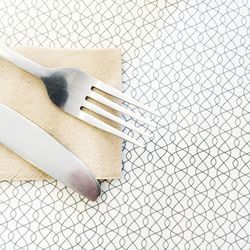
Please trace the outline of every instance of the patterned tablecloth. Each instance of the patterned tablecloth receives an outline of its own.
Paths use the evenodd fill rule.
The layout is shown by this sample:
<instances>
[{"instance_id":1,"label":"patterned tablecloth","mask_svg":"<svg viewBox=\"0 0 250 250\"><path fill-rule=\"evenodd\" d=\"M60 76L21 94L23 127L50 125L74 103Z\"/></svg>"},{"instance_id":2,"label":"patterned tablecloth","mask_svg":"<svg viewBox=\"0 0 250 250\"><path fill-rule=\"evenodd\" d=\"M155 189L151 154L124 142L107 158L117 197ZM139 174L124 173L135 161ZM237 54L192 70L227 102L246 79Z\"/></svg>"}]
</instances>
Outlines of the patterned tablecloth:
<instances>
[{"instance_id":1,"label":"patterned tablecloth","mask_svg":"<svg viewBox=\"0 0 250 250\"><path fill-rule=\"evenodd\" d=\"M145 117L154 119L159 125L154 131L155 137L152 141L142 138L137 139L147 142L147 149L140 149L128 143L123 143L123 175L120 180L102 181L102 194L97 202L90 202L55 181L32 182L0 182L0 249L187 249L250 249L250 167L250 123L250 49L250 2L246 0L180 0L176 1L156 0L137 1L133 0L86 0L82 1L72 0L55 1L19 0L6 1L0 0L0 43L9 46L33 46L74 48L111 47L121 47L123 54L123 85L124 91L139 100L159 110L162 115L161 119L142 113Z\"/></svg>"}]
</instances>

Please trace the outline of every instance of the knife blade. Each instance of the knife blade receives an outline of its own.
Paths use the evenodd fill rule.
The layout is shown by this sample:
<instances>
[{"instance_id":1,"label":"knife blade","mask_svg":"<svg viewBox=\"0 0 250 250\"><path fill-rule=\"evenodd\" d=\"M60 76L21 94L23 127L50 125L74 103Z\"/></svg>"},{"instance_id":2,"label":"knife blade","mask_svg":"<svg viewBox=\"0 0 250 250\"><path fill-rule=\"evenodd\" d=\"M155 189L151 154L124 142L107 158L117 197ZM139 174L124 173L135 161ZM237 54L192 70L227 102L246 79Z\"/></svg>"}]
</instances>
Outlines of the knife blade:
<instances>
[{"instance_id":1,"label":"knife blade","mask_svg":"<svg viewBox=\"0 0 250 250\"><path fill-rule=\"evenodd\" d=\"M0 103L0 143L8 148L38 168L65 185L71 188L75 191L93 201L100 195L100 185L86 165L80 161L77 157L46 132L34 123L10 108Z\"/></svg>"}]
</instances>

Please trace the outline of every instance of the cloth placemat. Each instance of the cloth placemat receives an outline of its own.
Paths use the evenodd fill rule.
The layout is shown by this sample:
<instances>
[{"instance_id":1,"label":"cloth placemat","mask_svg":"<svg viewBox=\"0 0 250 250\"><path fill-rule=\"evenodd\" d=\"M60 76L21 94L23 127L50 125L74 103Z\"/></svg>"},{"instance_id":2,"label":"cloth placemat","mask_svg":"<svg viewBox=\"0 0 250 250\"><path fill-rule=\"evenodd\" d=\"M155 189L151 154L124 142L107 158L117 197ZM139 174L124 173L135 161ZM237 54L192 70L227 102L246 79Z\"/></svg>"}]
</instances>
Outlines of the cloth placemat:
<instances>
[{"instance_id":1,"label":"cloth placemat","mask_svg":"<svg viewBox=\"0 0 250 250\"><path fill-rule=\"evenodd\" d=\"M48 97L46 90L41 80L35 77L21 69L0 58L0 102L12 108L34 122L50 134L83 161L93 172L98 179L111 179L120 177L121 167L121 140L112 135L97 129L63 112L52 103ZM34 48L15 48L14 50L43 65L50 67L75 67L93 75L97 78L113 86L120 88L121 84L121 56L120 49L116 48L112 49L56 49ZM50 179L52 178L15 154L2 145L0 145L0 180L37 180ZM106 120L104 120L114 126L116 125Z\"/></svg>"}]
</instances>

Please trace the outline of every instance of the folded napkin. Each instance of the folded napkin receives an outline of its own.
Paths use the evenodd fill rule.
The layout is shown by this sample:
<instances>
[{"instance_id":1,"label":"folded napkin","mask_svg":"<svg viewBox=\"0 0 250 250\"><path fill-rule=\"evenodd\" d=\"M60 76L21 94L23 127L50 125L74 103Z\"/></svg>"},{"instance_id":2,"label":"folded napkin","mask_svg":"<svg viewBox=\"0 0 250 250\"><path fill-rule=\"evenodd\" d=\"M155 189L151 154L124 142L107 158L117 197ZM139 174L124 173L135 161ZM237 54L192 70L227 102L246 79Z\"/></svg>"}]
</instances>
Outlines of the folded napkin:
<instances>
[{"instance_id":1,"label":"folded napkin","mask_svg":"<svg viewBox=\"0 0 250 250\"><path fill-rule=\"evenodd\" d=\"M41 80L35 77L21 69L0 58L0 102L12 108L34 122L50 134L83 161L93 172L98 179L111 179L120 177L121 167L121 140L111 134L104 132L89 125L63 112L52 103L48 97L46 90ZM52 67L75 67L80 69L113 86L120 88L121 84L121 54L119 49L56 49L34 48L15 48L16 51L33 60L45 66ZM0 180L37 180L52 179L50 177L15 154L2 145L0 145ZM115 126L115 124L106 120L104 121Z\"/></svg>"}]
</instances>

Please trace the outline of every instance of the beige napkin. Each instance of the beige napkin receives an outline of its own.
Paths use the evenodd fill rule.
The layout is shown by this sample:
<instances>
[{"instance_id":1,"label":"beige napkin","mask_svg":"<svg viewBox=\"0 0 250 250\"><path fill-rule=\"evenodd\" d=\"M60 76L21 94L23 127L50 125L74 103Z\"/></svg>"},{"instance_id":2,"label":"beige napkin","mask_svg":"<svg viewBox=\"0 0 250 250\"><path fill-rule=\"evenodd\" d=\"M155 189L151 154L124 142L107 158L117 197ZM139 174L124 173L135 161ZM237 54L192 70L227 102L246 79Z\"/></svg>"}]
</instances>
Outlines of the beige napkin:
<instances>
[{"instance_id":1,"label":"beige napkin","mask_svg":"<svg viewBox=\"0 0 250 250\"><path fill-rule=\"evenodd\" d=\"M53 104L49 99L42 81L21 69L0 58L0 102L12 108L31 120L44 129L67 148L81 159L93 172L98 179L111 179L120 177L121 167L121 140L112 135L97 129L63 112ZM121 84L121 54L119 49L82 49L78 50L68 49L23 48L17 48L16 51L45 66L52 67L74 67L79 68L93 75L103 81L109 84L119 88ZM15 154L0 144L0 180L31 180L52 179L50 177Z\"/></svg>"}]
</instances>

